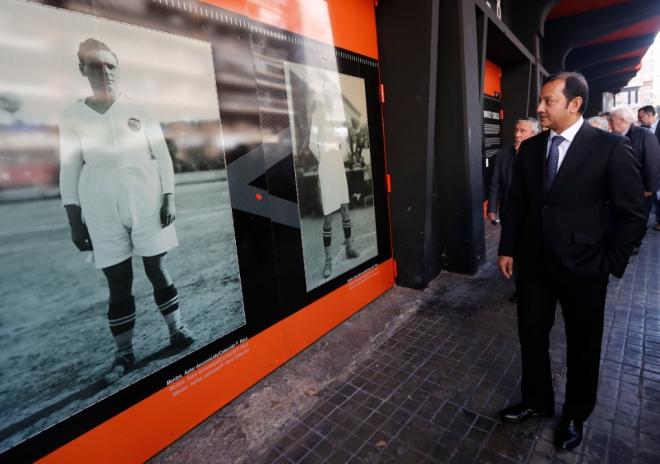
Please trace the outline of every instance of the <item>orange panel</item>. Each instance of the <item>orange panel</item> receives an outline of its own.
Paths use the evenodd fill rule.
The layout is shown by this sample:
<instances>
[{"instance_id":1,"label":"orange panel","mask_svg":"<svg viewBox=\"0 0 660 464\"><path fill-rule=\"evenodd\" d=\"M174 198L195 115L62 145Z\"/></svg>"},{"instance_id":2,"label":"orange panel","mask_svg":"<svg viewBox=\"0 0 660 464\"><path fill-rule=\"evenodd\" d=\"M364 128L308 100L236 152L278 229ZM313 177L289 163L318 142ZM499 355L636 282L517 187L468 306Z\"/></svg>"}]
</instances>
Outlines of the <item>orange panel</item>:
<instances>
[{"instance_id":1,"label":"orange panel","mask_svg":"<svg viewBox=\"0 0 660 464\"><path fill-rule=\"evenodd\" d=\"M154 394L38 461L44 463L93 462L97 463L142 462L161 450L223 406L334 327L389 289L394 285L393 260L389 260L353 278L350 282L224 354L206 363Z\"/></svg>"},{"instance_id":2,"label":"orange panel","mask_svg":"<svg viewBox=\"0 0 660 464\"><path fill-rule=\"evenodd\" d=\"M494 63L486 59L485 68L484 85L483 92L485 95L494 96L497 94L501 96L501 81L502 71L500 67Z\"/></svg>"},{"instance_id":3,"label":"orange panel","mask_svg":"<svg viewBox=\"0 0 660 464\"><path fill-rule=\"evenodd\" d=\"M202 2L214 5L239 14L247 16L247 6L248 0L202 0Z\"/></svg>"},{"instance_id":4,"label":"orange panel","mask_svg":"<svg viewBox=\"0 0 660 464\"><path fill-rule=\"evenodd\" d=\"M373 0L328 0L331 23L334 33L335 45L378 60L378 55L376 21L374 4ZM299 0L306 2L311 0Z\"/></svg>"},{"instance_id":5,"label":"orange panel","mask_svg":"<svg viewBox=\"0 0 660 464\"><path fill-rule=\"evenodd\" d=\"M378 58L374 0L208 0L201 1L245 15L257 21L355 52L376 59Z\"/></svg>"}]
</instances>

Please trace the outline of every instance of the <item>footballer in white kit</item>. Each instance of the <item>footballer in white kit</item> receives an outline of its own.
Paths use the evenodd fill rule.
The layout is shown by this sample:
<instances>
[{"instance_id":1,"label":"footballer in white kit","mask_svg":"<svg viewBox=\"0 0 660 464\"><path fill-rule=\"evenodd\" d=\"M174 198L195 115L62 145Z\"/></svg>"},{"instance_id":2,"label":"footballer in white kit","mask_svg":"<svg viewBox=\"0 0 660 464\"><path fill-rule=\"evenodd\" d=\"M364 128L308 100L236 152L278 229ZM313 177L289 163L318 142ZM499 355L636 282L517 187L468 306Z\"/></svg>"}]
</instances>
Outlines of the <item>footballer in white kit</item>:
<instances>
[{"instance_id":1,"label":"footballer in white kit","mask_svg":"<svg viewBox=\"0 0 660 464\"><path fill-rule=\"evenodd\" d=\"M170 250L178 245L174 224L162 228L160 216L163 194L174 193L174 177L172 163L160 125L152 120L140 106L124 95L120 95L104 114L100 114L81 101L68 108L63 114L60 126L60 144L61 164L60 189L64 204L79 204L94 247L93 254L95 266L100 269L119 263L136 254L140 256L153 256Z\"/></svg>"},{"instance_id":2,"label":"footballer in white kit","mask_svg":"<svg viewBox=\"0 0 660 464\"><path fill-rule=\"evenodd\" d=\"M334 120L333 108L341 97L341 93L333 92L330 82L324 82L322 88L322 95L316 102L316 106L311 117L310 126L309 149L319 162L318 171L319 187L324 218L322 235L324 244L325 260L323 272L323 278L329 278L332 272L332 255L331 251L332 233L332 218L334 213L339 210L341 214L346 258L353 259L359 256L352 246L351 231L352 227L349 212L349 193L344 162L344 154L348 149L348 131Z\"/></svg>"},{"instance_id":3,"label":"footballer in white kit","mask_svg":"<svg viewBox=\"0 0 660 464\"><path fill-rule=\"evenodd\" d=\"M78 50L79 70L89 81L93 95L77 102L64 111L60 124L60 193L68 217L74 244L82 251L92 251L95 267L102 270L107 280L110 293L108 315L109 325L117 347L114 362L105 378L108 383L112 383L128 372L134 364L133 335L136 313L132 289L133 277L132 254L141 255L146 274L153 287L155 301L168 326L171 346L182 350L195 341L181 321L178 292L167 269L166 260L167 252L178 245L175 228L174 177L172 162L160 124L151 118L141 106L121 93L118 88L119 64L117 56L102 42L90 38L81 43Z\"/></svg>"}]
</instances>

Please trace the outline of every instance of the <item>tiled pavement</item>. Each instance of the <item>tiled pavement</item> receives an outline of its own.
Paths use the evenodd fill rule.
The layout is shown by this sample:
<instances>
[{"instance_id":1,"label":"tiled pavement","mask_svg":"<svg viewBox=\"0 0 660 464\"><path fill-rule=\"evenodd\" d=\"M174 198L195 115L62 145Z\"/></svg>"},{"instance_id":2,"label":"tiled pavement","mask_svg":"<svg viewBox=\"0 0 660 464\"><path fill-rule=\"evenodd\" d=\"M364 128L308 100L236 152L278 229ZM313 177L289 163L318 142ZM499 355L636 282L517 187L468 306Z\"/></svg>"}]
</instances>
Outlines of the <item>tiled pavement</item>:
<instances>
[{"instance_id":1,"label":"tiled pavement","mask_svg":"<svg viewBox=\"0 0 660 464\"><path fill-rule=\"evenodd\" d=\"M443 274L431 284L432 296L400 327L354 369L347 379L332 383L321 391L314 406L302 416L292 418L279 429L257 461L265 463L417 463L425 462L478 463L550 462L573 463L660 463L660 233L649 231L639 255L633 258L624 278L611 280L608 296L598 406L585 426L585 441L573 452L556 452L552 444L553 429L558 419L532 420L519 426L500 424L495 416L501 408L519 398L520 365L514 305L507 301L513 285L498 276L494 259L497 231L489 226L489 249L487 263L475 277ZM560 311L551 341L553 366L557 388L557 413L562 409L565 377L565 345Z\"/></svg>"}]
</instances>

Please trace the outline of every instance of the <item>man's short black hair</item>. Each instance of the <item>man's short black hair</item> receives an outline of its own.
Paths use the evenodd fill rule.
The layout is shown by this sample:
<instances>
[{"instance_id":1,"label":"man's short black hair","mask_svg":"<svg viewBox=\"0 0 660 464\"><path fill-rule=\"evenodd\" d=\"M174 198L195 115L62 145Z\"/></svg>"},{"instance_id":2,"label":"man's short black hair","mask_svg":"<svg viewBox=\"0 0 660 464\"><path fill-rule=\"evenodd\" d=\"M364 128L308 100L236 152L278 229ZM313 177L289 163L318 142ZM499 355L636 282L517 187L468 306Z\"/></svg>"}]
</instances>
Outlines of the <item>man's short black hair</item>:
<instances>
[{"instance_id":1,"label":"man's short black hair","mask_svg":"<svg viewBox=\"0 0 660 464\"><path fill-rule=\"evenodd\" d=\"M561 80L565 82L563 93L568 102L577 97L582 97L582 104L578 110L581 115L587 109L589 88L587 81L582 74L575 72L560 72L549 76L544 81L543 85L554 81Z\"/></svg>"},{"instance_id":2,"label":"man's short black hair","mask_svg":"<svg viewBox=\"0 0 660 464\"><path fill-rule=\"evenodd\" d=\"M650 114L654 116L656 115L656 111L654 107L651 105L647 105L640 108L639 107L638 113L642 112L648 114Z\"/></svg>"},{"instance_id":3,"label":"man's short black hair","mask_svg":"<svg viewBox=\"0 0 660 464\"><path fill-rule=\"evenodd\" d=\"M112 54L118 62L117 56L105 43L93 38L89 38L84 41L80 43L77 54L80 64L83 65L85 64L85 59L90 55L98 51L106 51Z\"/></svg>"}]
</instances>

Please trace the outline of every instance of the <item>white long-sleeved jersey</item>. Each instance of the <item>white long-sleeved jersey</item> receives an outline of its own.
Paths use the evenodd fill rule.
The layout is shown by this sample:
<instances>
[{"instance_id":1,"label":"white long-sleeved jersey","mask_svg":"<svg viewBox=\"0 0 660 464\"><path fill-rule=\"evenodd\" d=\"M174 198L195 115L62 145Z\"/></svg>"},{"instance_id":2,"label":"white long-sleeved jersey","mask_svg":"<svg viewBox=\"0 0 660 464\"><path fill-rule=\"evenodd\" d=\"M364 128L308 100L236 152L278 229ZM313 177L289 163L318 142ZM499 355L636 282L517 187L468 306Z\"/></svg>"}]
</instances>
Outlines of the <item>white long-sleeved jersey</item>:
<instances>
[{"instance_id":1,"label":"white long-sleeved jersey","mask_svg":"<svg viewBox=\"0 0 660 464\"><path fill-rule=\"evenodd\" d=\"M157 161L162 193L174 193L174 177L172 161L159 123L151 118L142 107L130 98L120 95L110 108L103 114L98 113L81 100L64 111L60 125L60 190L63 204L80 204L79 179L83 164L93 167L117 168L114 172L121 172L121 168L139 168L153 161Z\"/></svg>"}]
</instances>

